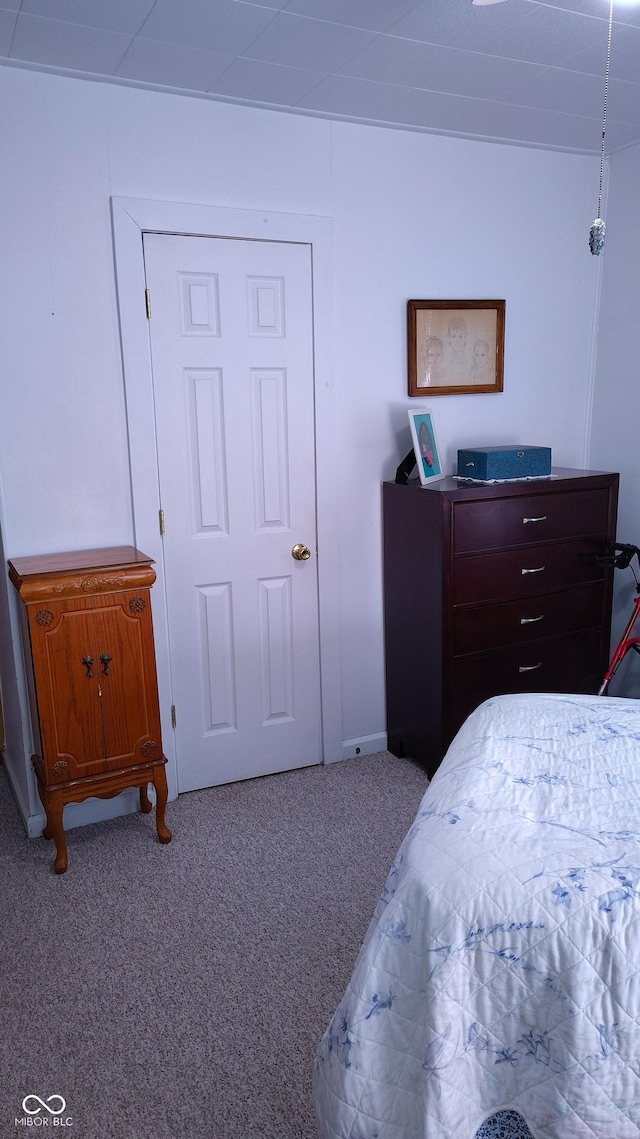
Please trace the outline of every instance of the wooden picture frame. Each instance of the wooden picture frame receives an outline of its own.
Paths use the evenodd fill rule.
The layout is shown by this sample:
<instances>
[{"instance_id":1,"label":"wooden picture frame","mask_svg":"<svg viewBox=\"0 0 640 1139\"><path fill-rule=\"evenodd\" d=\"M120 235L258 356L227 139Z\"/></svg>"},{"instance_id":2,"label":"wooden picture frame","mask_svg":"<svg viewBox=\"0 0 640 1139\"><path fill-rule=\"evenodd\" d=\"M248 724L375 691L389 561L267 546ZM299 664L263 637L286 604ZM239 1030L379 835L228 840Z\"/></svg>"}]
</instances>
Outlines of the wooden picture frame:
<instances>
[{"instance_id":1,"label":"wooden picture frame","mask_svg":"<svg viewBox=\"0 0 640 1139\"><path fill-rule=\"evenodd\" d=\"M445 474L442 467L441 454L439 450L431 411L426 407L408 409L409 420L412 440L420 482L424 486L444 478Z\"/></svg>"},{"instance_id":2,"label":"wooden picture frame","mask_svg":"<svg viewBox=\"0 0 640 1139\"><path fill-rule=\"evenodd\" d=\"M453 394L476 394L503 391L504 347L506 300L409 300L407 306L408 328L408 390L411 397Z\"/></svg>"}]
</instances>

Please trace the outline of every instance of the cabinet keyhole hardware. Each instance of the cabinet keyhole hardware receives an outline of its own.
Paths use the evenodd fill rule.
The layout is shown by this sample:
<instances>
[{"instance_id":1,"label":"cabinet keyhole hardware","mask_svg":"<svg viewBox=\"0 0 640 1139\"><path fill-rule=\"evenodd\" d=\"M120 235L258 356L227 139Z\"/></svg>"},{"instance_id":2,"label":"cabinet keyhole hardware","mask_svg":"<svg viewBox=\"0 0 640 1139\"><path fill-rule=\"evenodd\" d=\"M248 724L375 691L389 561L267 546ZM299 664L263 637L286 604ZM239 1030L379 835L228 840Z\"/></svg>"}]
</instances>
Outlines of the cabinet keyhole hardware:
<instances>
[{"instance_id":1,"label":"cabinet keyhole hardware","mask_svg":"<svg viewBox=\"0 0 640 1139\"><path fill-rule=\"evenodd\" d=\"M543 566L532 568L522 568L521 571L522 575L543 572L546 568L543 564Z\"/></svg>"},{"instance_id":2,"label":"cabinet keyhole hardware","mask_svg":"<svg viewBox=\"0 0 640 1139\"><path fill-rule=\"evenodd\" d=\"M523 517L522 521L523 524L539 522L547 520L547 516L540 516L538 517Z\"/></svg>"},{"instance_id":3,"label":"cabinet keyhole hardware","mask_svg":"<svg viewBox=\"0 0 640 1139\"><path fill-rule=\"evenodd\" d=\"M110 670L109 666L112 659L111 655L107 653L101 654L100 659L103 664L103 675L107 676L110 675Z\"/></svg>"},{"instance_id":4,"label":"cabinet keyhole hardware","mask_svg":"<svg viewBox=\"0 0 640 1139\"><path fill-rule=\"evenodd\" d=\"M94 674L92 666L93 666L93 658L90 656L86 656L82 658L82 665L87 669L86 674L87 678L92 678Z\"/></svg>"}]
</instances>

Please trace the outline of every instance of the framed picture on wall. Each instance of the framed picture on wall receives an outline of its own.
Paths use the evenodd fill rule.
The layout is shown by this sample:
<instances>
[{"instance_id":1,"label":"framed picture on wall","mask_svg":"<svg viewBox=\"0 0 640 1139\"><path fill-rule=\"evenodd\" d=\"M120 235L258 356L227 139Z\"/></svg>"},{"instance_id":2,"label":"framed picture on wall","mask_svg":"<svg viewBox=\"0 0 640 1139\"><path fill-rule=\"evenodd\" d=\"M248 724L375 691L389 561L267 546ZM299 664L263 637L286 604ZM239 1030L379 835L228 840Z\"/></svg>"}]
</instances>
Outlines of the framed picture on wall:
<instances>
[{"instance_id":1,"label":"framed picture on wall","mask_svg":"<svg viewBox=\"0 0 640 1139\"><path fill-rule=\"evenodd\" d=\"M418 409L409 409L409 419L413 446L421 484L425 485L444 478L445 476L439 451L431 411L425 407Z\"/></svg>"},{"instance_id":2,"label":"framed picture on wall","mask_svg":"<svg viewBox=\"0 0 640 1139\"><path fill-rule=\"evenodd\" d=\"M408 300L408 375L410 396L501 392L503 388L505 317L506 300Z\"/></svg>"}]
</instances>

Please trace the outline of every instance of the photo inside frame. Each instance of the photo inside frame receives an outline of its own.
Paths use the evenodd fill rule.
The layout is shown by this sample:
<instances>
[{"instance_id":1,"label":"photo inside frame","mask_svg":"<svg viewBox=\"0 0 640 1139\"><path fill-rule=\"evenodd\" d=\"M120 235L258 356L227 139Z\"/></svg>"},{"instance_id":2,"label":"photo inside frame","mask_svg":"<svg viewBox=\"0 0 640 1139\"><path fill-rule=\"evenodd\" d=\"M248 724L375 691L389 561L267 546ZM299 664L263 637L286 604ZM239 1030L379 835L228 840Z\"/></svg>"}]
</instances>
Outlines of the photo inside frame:
<instances>
[{"instance_id":1,"label":"photo inside frame","mask_svg":"<svg viewBox=\"0 0 640 1139\"><path fill-rule=\"evenodd\" d=\"M416 412L410 411L409 415L412 439L420 481L423 485L444 477L431 413L427 411Z\"/></svg>"},{"instance_id":2,"label":"photo inside frame","mask_svg":"<svg viewBox=\"0 0 640 1139\"><path fill-rule=\"evenodd\" d=\"M495 309L421 309L416 312L416 382L418 387L486 386L495 382L497 350L497 315Z\"/></svg>"}]
</instances>

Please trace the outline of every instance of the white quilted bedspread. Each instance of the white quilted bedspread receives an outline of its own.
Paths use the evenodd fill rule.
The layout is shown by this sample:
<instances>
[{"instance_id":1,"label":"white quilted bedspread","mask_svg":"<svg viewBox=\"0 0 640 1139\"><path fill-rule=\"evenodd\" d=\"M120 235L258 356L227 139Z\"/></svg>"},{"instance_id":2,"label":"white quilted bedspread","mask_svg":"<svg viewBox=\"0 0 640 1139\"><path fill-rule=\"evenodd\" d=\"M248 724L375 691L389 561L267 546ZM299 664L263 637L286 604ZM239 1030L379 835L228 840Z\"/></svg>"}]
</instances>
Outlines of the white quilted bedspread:
<instances>
[{"instance_id":1,"label":"white quilted bedspread","mask_svg":"<svg viewBox=\"0 0 640 1139\"><path fill-rule=\"evenodd\" d=\"M540 694L496 697L482 705L463 726L428 789L390 873L346 993L325 1034L314 1065L314 1090L320 1139L474 1139L476 1134L541 1139L640 1139L640 700ZM497 1112L504 1129L486 1123Z\"/></svg>"}]
</instances>

